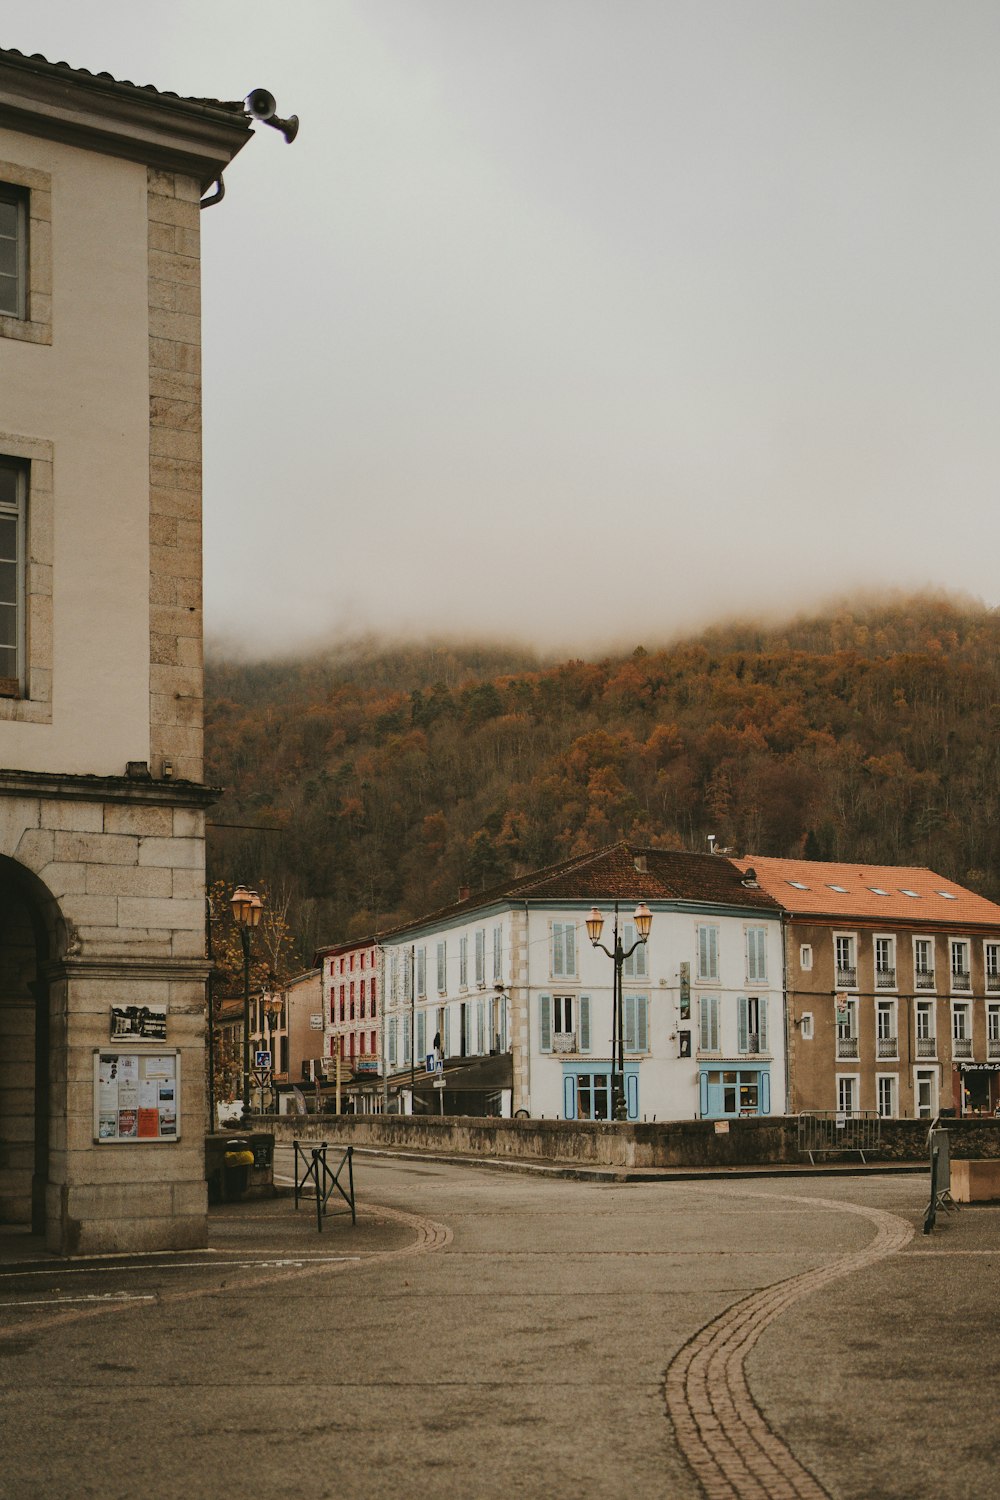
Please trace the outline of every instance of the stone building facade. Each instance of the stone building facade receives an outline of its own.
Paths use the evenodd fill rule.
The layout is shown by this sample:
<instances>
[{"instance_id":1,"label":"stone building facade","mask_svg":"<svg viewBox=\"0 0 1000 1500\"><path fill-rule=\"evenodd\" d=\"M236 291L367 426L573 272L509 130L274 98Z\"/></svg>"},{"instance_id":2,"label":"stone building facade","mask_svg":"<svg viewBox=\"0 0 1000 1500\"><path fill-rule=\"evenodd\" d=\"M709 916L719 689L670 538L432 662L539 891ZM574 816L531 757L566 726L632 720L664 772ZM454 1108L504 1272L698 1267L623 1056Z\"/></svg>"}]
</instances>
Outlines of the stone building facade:
<instances>
[{"instance_id":1,"label":"stone building facade","mask_svg":"<svg viewBox=\"0 0 1000 1500\"><path fill-rule=\"evenodd\" d=\"M249 137L242 105L186 100L9 51L0 56L0 278L0 1221L31 1223L53 1251L85 1253L195 1246L205 1243L205 810L214 797L202 782L201 459L199 199ZM151 1029L127 1033L140 1011Z\"/></svg>"}]
</instances>

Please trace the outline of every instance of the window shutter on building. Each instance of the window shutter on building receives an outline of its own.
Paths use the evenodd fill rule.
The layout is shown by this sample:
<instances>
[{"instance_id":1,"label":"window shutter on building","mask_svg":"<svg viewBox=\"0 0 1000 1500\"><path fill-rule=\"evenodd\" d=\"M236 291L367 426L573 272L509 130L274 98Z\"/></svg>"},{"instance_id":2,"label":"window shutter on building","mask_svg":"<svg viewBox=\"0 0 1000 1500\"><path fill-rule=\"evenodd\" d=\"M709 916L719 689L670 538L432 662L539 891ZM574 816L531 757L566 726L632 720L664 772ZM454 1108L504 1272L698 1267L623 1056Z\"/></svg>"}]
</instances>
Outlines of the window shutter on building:
<instances>
[{"instance_id":1,"label":"window shutter on building","mask_svg":"<svg viewBox=\"0 0 1000 1500\"><path fill-rule=\"evenodd\" d=\"M737 1000L738 1014L738 1052L745 1053L748 1049L748 1000L746 996L740 995Z\"/></svg>"},{"instance_id":2,"label":"window shutter on building","mask_svg":"<svg viewBox=\"0 0 1000 1500\"><path fill-rule=\"evenodd\" d=\"M426 1013L423 1011L419 1011L416 1018L417 1030L417 1055L423 1060L426 1055Z\"/></svg>"},{"instance_id":3,"label":"window shutter on building","mask_svg":"<svg viewBox=\"0 0 1000 1500\"><path fill-rule=\"evenodd\" d=\"M484 1050L485 1020L485 1002L481 999L477 1004L477 1026L476 1049L477 1053L481 1055Z\"/></svg>"},{"instance_id":4,"label":"window shutter on building","mask_svg":"<svg viewBox=\"0 0 1000 1500\"><path fill-rule=\"evenodd\" d=\"M627 1116L628 1120L633 1121L638 1119L639 1109L639 1081L637 1073L625 1073L625 1087Z\"/></svg>"},{"instance_id":5,"label":"window shutter on building","mask_svg":"<svg viewBox=\"0 0 1000 1500\"><path fill-rule=\"evenodd\" d=\"M579 1023L578 1046L581 1053L591 1051L590 1000L589 995L580 995L579 1000Z\"/></svg>"},{"instance_id":6,"label":"window shutter on building","mask_svg":"<svg viewBox=\"0 0 1000 1500\"><path fill-rule=\"evenodd\" d=\"M564 1089L563 1111L565 1120L576 1119L576 1081L573 1074L564 1075L563 1085Z\"/></svg>"},{"instance_id":7,"label":"window shutter on building","mask_svg":"<svg viewBox=\"0 0 1000 1500\"><path fill-rule=\"evenodd\" d=\"M437 986L439 993L445 993L447 988L447 974L446 941L438 941L437 946Z\"/></svg>"},{"instance_id":8,"label":"window shutter on building","mask_svg":"<svg viewBox=\"0 0 1000 1500\"><path fill-rule=\"evenodd\" d=\"M552 1050L552 1013L551 996L542 994L539 998L539 1046L541 1052L549 1054Z\"/></svg>"},{"instance_id":9,"label":"window shutter on building","mask_svg":"<svg viewBox=\"0 0 1000 1500\"><path fill-rule=\"evenodd\" d=\"M763 1071L760 1076L760 1088L761 1114L770 1114L770 1079L769 1072Z\"/></svg>"},{"instance_id":10,"label":"window shutter on building","mask_svg":"<svg viewBox=\"0 0 1000 1500\"><path fill-rule=\"evenodd\" d=\"M645 1052L648 1048L648 997L644 995L625 995L624 1000L624 1047L627 1052Z\"/></svg>"},{"instance_id":11,"label":"window shutter on building","mask_svg":"<svg viewBox=\"0 0 1000 1500\"><path fill-rule=\"evenodd\" d=\"M444 1015L443 1056L448 1057L452 1056L451 1047L451 1025L450 1020L451 1010L451 1006L444 1006Z\"/></svg>"},{"instance_id":12,"label":"window shutter on building","mask_svg":"<svg viewBox=\"0 0 1000 1500\"><path fill-rule=\"evenodd\" d=\"M699 1001L700 1013L701 1047L702 1051L718 1051L718 997L712 996L701 996Z\"/></svg>"},{"instance_id":13,"label":"window shutter on building","mask_svg":"<svg viewBox=\"0 0 1000 1500\"><path fill-rule=\"evenodd\" d=\"M766 997L762 997L758 1000L759 1014L759 1048L762 1053L767 1052L768 1048L767 1007L768 1002Z\"/></svg>"}]
</instances>

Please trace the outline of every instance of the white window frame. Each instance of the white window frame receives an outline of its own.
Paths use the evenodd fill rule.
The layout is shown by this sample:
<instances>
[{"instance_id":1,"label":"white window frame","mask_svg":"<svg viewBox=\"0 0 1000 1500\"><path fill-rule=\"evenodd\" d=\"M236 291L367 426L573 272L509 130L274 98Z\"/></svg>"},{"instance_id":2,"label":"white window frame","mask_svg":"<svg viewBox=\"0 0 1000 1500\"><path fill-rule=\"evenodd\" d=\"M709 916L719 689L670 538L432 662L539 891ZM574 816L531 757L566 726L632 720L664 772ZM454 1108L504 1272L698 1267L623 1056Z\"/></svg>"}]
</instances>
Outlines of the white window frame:
<instances>
[{"instance_id":1,"label":"white window frame","mask_svg":"<svg viewBox=\"0 0 1000 1500\"><path fill-rule=\"evenodd\" d=\"M844 1059L858 1058L859 1053L859 1013L858 998L849 995L844 1002L847 1012L846 1021L837 1018L835 1005L836 1057Z\"/></svg>"},{"instance_id":2,"label":"white window frame","mask_svg":"<svg viewBox=\"0 0 1000 1500\"><path fill-rule=\"evenodd\" d=\"M646 979L648 975L648 965L647 944L644 942L639 944L631 954L625 958L623 965L623 974L626 979ZM634 922L625 921L623 925L622 940L623 949L627 951L637 940L638 934Z\"/></svg>"},{"instance_id":3,"label":"white window frame","mask_svg":"<svg viewBox=\"0 0 1000 1500\"><path fill-rule=\"evenodd\" d=\"M958 938L952 938L949 944L951 990L961 993L965 993L971 990L971 960L970 943L968 939ZM964 966L960 969L956 967L956 959L960 954L964 955L963 962Z\"/></svg>"},{"instance_id":4,"label":"white window frame","mask_svg":"<svg viewBox=\"0 0 1000 1500\"><path fill-rule=\"evenodd\" d=\"M800 945L799 962L800 960L800 969L805 972L811 971L813 967L813 948L812 944L805 943Z\"/></svg>"},{"instance_id":5,"label":"white window frame","mask_svg":"<svg viewBox=\"0 0 1000 1500\"><path fill-rule=\"evenodd\" d=\"M852 1115L859 1113L860 1103L860 1073L842 1073L838 1072L835 1077L836 1099L836 1109L838 1114Z\"/></svg>"},{"instance_id":6,"label":"white window frame","mask_svg":"<svg viewBox=\"0 0 1000 1500\"><path fill-rule=\"evenodd\" d=\"M894 998L884 998L878 997L875 1002L876 1054L879 1059L898 1059L899 1053L898 1022L898 1001ZM895 1044L892 1052L883 1052L879 1044L890 1041Z\"/></svg>"},{"instance_id":7,"label":"white window frame","mask_svg":"<svg viewBox=\"0 0 1000 1500\"><path fill-rule=\"evenodd\" d=\"M699 1006L699 1053L712 1054L721 1052L719 1018L720 996L703 994L698 996Z\"/></svg>"},{"instance_id":8,"label":"white window frame","mask_svg":"<svg viewBox=\"0 0 1000 1500\"><path fill-rule=\"evenodd\" d=\"M899 1081L897 1073L876 1072L876 1111L880 1118L894 1119L898 1118L899 1102ZM888 1108L883 1107L887 1102Z\"/></svg>"},{"instance_id":9,"label":"white window frame","mask_svg":"<svg viewBox=\"0 0 1000 1500\"><path fill-rule=\"evenodd\" d=\"M804 1012L801 1017L800 1032L802 1040L811 1042L814 1038L814 1016L812 1012Z\"/></svg>"},{"instance_id":10,"label":"white window frame","mask_svg":"<svg viewBox=\"0 0 1000 1500\"><path fill-rule=\"evenodd\" d=\"M623 1051L629 1055L649 1053L649 998L647 994L623 994Z\"/></svg>"},{"instance_id":11,"label":"white window frame","mask_svg":"<svg viewBox=\"0 0 1000 1500\"><path fill-rule=\"evenodd\" d=\"M698 923L696 929L696 972L698 981L717 982L719 978L719 926L712 924L704 924Z\"/></svg>"},{"instance_id":12,"label":"white window frame","mask_svg":"<svg viewBox=\"0 0 1000 1500\"><path fill-rule=\"evenodd\" d=\"M0 617L5 623L13 615L13 647L3 647L0 656L0 694L6 698L19 699L25 697L26 681L25 658L25 600L28 499L30 465L25 460L2 453L0 457L0 469L11 478L12 499L4 500L0 495L0 518L4 523L2 535L10 533L13 539L12 546L0 541L0 561L14 566L14 584L11 597L0 600Z\"/></svg>"},{"instance_id":13,"label":"white window frame","mask_svg":"<svg viewBox=\"0 0 1000 1500\"><path fill-rule=\"evenodd\" d=\"M874 934L873 941L874 978L876 993L895 989L897 985L896 940L894 934ZM880 979L880 975L886 976L884 983ZM880 956L883 961L880 966Z\"/></svg>"},{"instance_id":14,"label":"white window frame","mask_svg":"<svg viewBox=\"0 0 1000 1500\"><path fill-rule=\"evenodd\" d=\"M921 1062L937 1056L936 1002L932 1000L916 1000L914 1004L914 1030L915 1052L920 1056L920 1041L933 1042L933 1048Z\"/></svg>"},{"instance_id":15,"label":"white window frame","mask_svg":"<svg viewBox=\"0 0 1000 1500\"><path fill-rule=\"evenodd\" d=\"M933 983L929 986L921 986L918 982L919 976L925 976L933 981L935 973L935 943L933 938L925 936L914 936L913 941L913 958L914 988L924 990L933 988Z\"/></svg>"},{"instance_id":16,"label":"white window frame","mask_svg":"<svg viewBox=\"0 0 1000 1500\"><path fill-rule=\"evenodd\" d=\"M914 1118L921 1118L934 1119L938 1113L940 1092L940 1075L938 1067L914 1066L913 1071L913 1088ZM931 1098L926 1112L922 1112L919 1101L919 1086L921 1078L929 1079L931 1086Z\"/></svg>"},{"instance_id":17,"label":"white window frame","mask_svg":"<svg viewBox=\"0 0 1000 1500\"><path fill-rule=\"evenodd\" d=\"M858 986L858 955L857 934L852 932L834 932L833 937L835 968L835 990L856 990ZM841 962L842 950L850 961L846 963ZM853 973L853 981L841 977Z\"/></svg>"}]
</instances>

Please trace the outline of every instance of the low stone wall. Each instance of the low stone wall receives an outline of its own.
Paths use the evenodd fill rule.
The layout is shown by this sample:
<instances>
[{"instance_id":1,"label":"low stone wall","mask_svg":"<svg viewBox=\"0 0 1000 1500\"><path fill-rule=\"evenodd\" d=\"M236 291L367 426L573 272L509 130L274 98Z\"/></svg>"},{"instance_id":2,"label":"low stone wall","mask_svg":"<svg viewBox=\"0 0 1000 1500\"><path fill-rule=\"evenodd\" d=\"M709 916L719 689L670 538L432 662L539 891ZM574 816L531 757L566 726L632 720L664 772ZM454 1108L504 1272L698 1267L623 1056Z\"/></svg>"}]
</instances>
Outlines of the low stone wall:
<instances>
[{"instance_id":1,"label":"low stone wall","mask_svg":"<svg viewBox=\"0 0 1000 1500\"><path fill-rule=\"evenodd\" d=\"M247 1122L251 1129L273 1130L277 1142L325 1140L334 1145L502 1159L544 1160L576 1165L643 1168L795 1165L809 1159L798 1151L798 1122L794 1116L731 1121L727 1132L718 1133L712 1121L617 1124L596 1122L384 1116L258 1116ZM949 1131L952 1158L1000 1158L1000 1119L976 1119L942 1121ZM927 1121L882 1121L880 1150L865 1153L868 1160L927 1161ZM857 1161L857 1154L830 1152L822 1160Z\"/></svg>"}]
</instances>

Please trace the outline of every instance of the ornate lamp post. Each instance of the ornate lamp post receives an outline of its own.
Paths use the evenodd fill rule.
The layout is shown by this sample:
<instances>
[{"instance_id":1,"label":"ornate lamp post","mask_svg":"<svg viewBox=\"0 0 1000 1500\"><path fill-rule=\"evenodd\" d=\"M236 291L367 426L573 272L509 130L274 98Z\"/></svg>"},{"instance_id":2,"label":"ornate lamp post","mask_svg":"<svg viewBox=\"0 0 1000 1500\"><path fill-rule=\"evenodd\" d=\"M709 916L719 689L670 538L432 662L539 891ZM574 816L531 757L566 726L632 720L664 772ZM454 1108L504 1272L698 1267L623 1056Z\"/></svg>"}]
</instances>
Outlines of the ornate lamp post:
<instances>
[{"instance_id":1,"label":"ornate lamp post","mask_svg":"<svg viewBox=\"0 0 1000 1500\"><path fill-rule=\"evenodd\" d=\"M234 918L239 928L244 962L243 1049L243 1119L245 1123L250 1111L250 980L251 930L259 925L263 906L263 901L257 892L240 885L234 891L230 902Z\"/></svg>"},{"instance_id":2,"label":"ornate lamp post","mask_svg":"<svg viewBox=\"0 0 1000 1500\"><path fill-rule=\"evenodd\" d=\"M624 961L641 945L647 941L652 923L652 913L643 901L637 905L633 918L638 937L628 950L624 950L619 933L619 907L615 901L614 916L613 949L608 949L600 940L604 922L604 916L595 905L585 922L590 942L612 958L614 965L612 1028L612 1116L617 1120L625 1120L627 1116L624 1086L624 1037L622 991L622 972Z\"/></svg>"}]
</instances>

